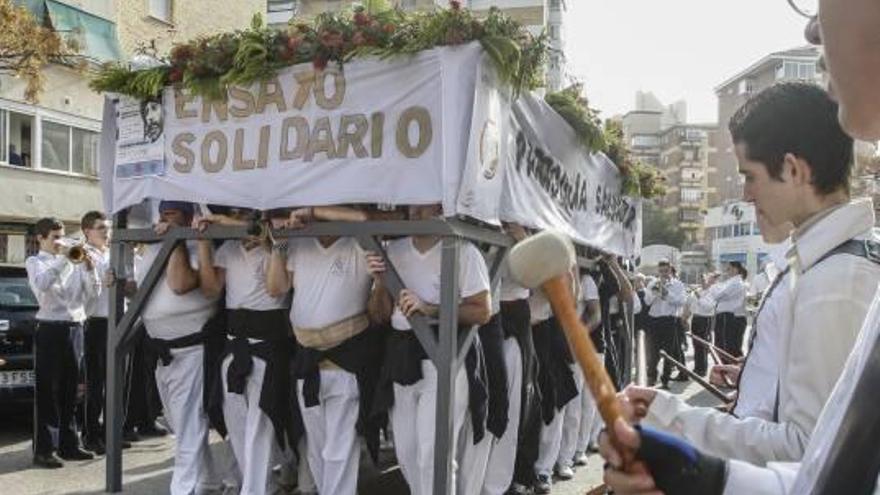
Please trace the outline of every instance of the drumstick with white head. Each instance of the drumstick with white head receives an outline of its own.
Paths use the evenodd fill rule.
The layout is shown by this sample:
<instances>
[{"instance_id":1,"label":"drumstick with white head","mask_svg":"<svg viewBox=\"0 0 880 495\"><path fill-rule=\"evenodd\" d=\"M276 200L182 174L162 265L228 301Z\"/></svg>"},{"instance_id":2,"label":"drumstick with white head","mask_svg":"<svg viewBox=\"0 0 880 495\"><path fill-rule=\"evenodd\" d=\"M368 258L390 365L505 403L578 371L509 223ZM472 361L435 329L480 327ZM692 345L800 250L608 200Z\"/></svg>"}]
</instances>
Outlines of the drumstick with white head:
<instances>
[{"instance_id":1,"label":"drumstick with white head","mask_svg":"<svg viewBox=\"0 0 880 495\"><path fill-rule=\"evenodd\" d=\"M622 414L620 406L616 397L615 388L589 337L589 331L581 321L577 312L574 297L566 278L576 259L574 248L570 240L563 234L553 231L544 231L520 242L512 248L508 258L509 269L512 276L519 284L529 288L541 288L549 301L582 370L605 424L612 425ZM626 460L632 459L633 453L621 448L620 452L627 452Z\"/></svg>"}]
</instances>

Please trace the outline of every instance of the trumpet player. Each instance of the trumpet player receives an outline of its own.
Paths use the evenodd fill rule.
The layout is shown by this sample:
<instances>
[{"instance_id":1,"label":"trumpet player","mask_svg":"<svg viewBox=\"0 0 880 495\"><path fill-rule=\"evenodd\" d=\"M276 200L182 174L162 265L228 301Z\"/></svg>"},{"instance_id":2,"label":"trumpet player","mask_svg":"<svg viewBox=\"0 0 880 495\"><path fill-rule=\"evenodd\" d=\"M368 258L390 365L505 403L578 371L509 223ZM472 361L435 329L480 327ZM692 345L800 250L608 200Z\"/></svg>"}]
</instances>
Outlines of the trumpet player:
<instances>
[{"instance_id":1,"label":"trumpet player","mask_svg":"<svg viewBox=\"0 0 880 495\"><path fill-rule=\"evenodd\" d=\"M86 316L85 303L98 292L99 281L92 262L79 245L76 250L64 241L64 225L55 218L43 218L37 222L35 228L40 250L38 254L25 260L29 283L39 302L35 338L35 365L36 387L33 465L45 468L59 468L63 466L62 460L92 460L93 455L81 449L74 414L81 362L83 355L83 322ZM57 430L57 444L53 439L50 427Z\"/></svg>"},{"instance_id":2,"label":"trumpet player","mask_svg":"<svg viewBox=\"0 0 880 495\"><path fill-rule=\"evenodd\" d=\"M673 277L671 262L662 259L658 264L659 278L649 283L646 290L645 301L649 308L649 314L651 318L650 330L656 347L656 351L652 350L648 365L648 377L655 377L660 349L664 350L670 355L674 355L675 337L678 324L678 316L685 302L685 288L682 282ZM672 367L665 359L661 378L662 388L667 389Z\"/></svg>"}]
</instances>

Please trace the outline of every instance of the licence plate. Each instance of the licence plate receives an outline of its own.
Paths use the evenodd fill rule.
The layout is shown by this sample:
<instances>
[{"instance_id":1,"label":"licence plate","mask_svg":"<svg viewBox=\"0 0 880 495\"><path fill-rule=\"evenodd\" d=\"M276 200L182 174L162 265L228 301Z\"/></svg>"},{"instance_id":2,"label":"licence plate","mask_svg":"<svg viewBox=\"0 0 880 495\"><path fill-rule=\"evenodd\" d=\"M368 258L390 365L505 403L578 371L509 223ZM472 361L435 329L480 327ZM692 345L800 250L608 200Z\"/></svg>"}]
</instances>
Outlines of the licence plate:
<instances>
[{"instance_id":1,"label":"licence plate","mask_svg":"<svg viewBox=\"0 0 880 495\"><path fill-rule=\"evenodd\" d=\"M19 370L15 371L6 371L0 372L0 387L31 386L35 384L35 374L33 370Z\"/></svg>"}]
</instances>

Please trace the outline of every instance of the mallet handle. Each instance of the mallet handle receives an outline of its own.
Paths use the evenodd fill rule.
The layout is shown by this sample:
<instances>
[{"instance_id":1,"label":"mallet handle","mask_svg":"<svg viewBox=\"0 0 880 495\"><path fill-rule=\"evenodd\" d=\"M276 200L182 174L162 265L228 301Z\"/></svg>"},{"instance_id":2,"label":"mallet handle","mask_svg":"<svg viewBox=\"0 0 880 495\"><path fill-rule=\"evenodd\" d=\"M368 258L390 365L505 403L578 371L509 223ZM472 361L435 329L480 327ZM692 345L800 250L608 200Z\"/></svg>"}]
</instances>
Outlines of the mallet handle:
<instances>
[{"instance_id":1,"label":"mallet handle","mask_svg":"<svg viewBox=\"0 0 880 495\"><path fill-rule=\"evenodd\" d=\"M609 428L609 433L615 430L611 427L622 414L616 395L615 388L603 364L599 359L594 346L588 335L589 331L581 321L576 311L576 305L569 285L564 275L553 278L545 282L542 287L562 328L579 364L583 371L591 392L597 404L601 417ZM632 459L633 453L625 449L619 449L627 461Z\"/></svg>"}]
</instances>

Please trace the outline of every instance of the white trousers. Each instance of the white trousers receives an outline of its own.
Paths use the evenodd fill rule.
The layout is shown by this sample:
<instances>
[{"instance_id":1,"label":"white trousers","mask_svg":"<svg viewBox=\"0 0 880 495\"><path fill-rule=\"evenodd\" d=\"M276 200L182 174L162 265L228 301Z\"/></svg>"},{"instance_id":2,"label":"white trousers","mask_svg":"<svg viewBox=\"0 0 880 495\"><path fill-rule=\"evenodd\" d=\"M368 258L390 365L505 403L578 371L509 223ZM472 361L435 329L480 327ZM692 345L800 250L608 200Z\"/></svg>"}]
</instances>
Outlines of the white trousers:
<instances>
[{"instance_id":1,"label":"white trousers","mask_svg":"<svg viewBox=\"0 0 880 495\"><path fill-rule=\"evenodd\" d=\"M558 459L562 442L564 421L568 408L580 399L576 397L571 400L561 409L556 411L552 421L549 425L542 422L539 449L539 454L535 464L535 471L537 475L541 475L552 476L554 465Z\"/></svg>"},{"instance_id":2,"label":"white trousers","mask_svg":"<svg viewBox=\"0 0 880 495\"><path fill-rule=\"evenodd\" d=\"M320 379L319 404L311 407L306 407L303 395L303 380L298 381L298 391L301 411L307 437L307 459L319 494L356 495L360 451L356 429L359 412L359 390L356 375L344 370L320 370Z\"/></svg>"},{"instance_id":3,"label":"white trousers","mask_svg":"<svg viewBox=\"0 0 880 495\"><path fill-rule=\"evenodd\" d=\"M276 484L272 471L274 464L273 460L279 458L274 426L268 416L261 410L259 405L266 364L261 358L252 357L253 367L245 385L244 394L229 393L227 389L227 370L232 361L232 356L226 356L221 367L223 386L223 411L229 438L242 477L240 495L259 495L275 492Z\"/></svg>"},{"instance_id":4,"label":"white trousers","mask_svg":"<svg viewBox=\"0 0 880 495\"><path fill-rule=\"evenodd\" d=\"M403 474L410 488L412 495L433 495L435 430L436 421L437 372L431 360L426 359L421 362L423 379L413 385L405 386L394 384L394 404L390 412L390 420L394 434L395 452ZM457 444L458 435L468 417L467 411L468 401L468 384L463 364L455 379L454 388L454 401L452 412L454 438L451 443L453 450ZM455 487L455 466L453 466L453 477L450 485ZM451 456L455 464L456 453L452 451Z\"/></svg>"},{"instance_id":5,"label":"white trousers","mask_svg":"<svg viewBox=\"0 0 880 495\"><path fill-rule=\"evenodd\" d=\"M222 484L217 476L208 442L209 422L203 408L203 389L204 385L203 358L204 352L202 346L192 346L187 348L171 350L173 360L166 367L160 362L155 371L157 386L166 419L176 438L174 466L169 493L173 495L191 495L197 491L218 488Z\"/></svg>"},{"instance_id":6,"label":"white trousers","mask_svg":"<svg viewBox=\"0 0 880 495\"><path fill-rule=\"evenodd\" d=\"M518 431L520 422L522 387L522 355L518 342L513 338L507 338L504 342L504 353L508 374L509 408L507 428L500 439L493 439L493 444L489 457L481 493L483 495L501 495L505 493L512 483L514 472L518 438Z\"/></svg>"},{"instance_id":7,"label":"white trousers","mask_svg":"<svg viewBox=\"0 0 880 495\"><path fill-rule=\"evenodd\" d=\"M581 418L576 449L577 453L585 453L587 450L592 439L592 434L597 423L601 424L601 419L599 416L597 406L592 394L585 380L581 396ZM583 378L583 372L579 370L582 378Z\"/></svg>"},{"instance_id":8,"label":"white trousers","mask_svg":"<svg viewBox=\"0 0 880 495\"><path fill-rule=\"evenodd\" d=\"M557 461L557 465L571 467L573 464L573 459L577 450L581 424L583 397L589 395L589 391L585 390L584 383L584 375L579 365L575 362L571 367L578 392L578 396L571 400L565 407L565 413L563 421L562 436Z\"/></svg>"}]
</instances>

